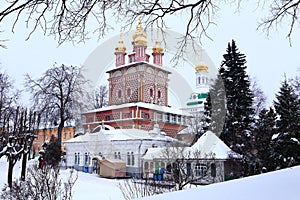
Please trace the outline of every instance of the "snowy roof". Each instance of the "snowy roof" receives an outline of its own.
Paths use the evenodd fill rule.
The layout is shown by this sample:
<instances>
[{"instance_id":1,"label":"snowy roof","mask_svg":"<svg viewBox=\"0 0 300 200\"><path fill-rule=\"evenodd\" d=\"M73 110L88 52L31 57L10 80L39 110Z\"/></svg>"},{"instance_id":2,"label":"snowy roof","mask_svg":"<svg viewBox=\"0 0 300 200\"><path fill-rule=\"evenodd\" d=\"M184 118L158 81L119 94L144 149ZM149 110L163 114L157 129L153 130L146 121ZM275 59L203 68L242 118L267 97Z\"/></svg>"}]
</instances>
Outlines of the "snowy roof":
<instances>
[{"instance_id":1,"label":"snowy roof","mask_svg":"<svg viewBox=\"0 0 300 200\"><path fill-rule=\"evenodd\" d=\"M92 133L86 133L88 134L78 136L67 141L65 141L66 144L71 143L90 142L105 141L117 141L138 140L148 140L171 141L175 141L179 142L178 140L165 135L165 133L164 132L160 132L160 130L155 130L147 131L139 129L124 129L104 130L103 129L98 132Z\"/></svg>"},{"instance_id":2,"label":"snowy roof","mask_svg":"<svg viewBox=\"0 0 300 200\"><path fill-rule=\"evenodd\" d=\"M113 105L92 110L85 112L84 114L111 110L124 108L138 106L136 107L140 107L155 110L161 112L174 114L179 115L184 115L188 116L190 115L188 112L172 107L158 105L149 103L141 102L131 102L133 103L128 103L117 105Z\"/></svg>"},{"instance_id":3,"label":"snowy roof","mask_svg":"<svg viewBox=\"0 0 300 200\"><path fill-rule=\"evenodd\" d=\"M175 153L178 158L182 155L184 157L194 159L192 158L205 159L213 158L216 159L228 159L230 155L236 158L240 158L241 156L233 151L221 140L213 133L210 131L208 131L204 134L203 134L193 146L184 148L184 153ZM165 148L149 148L147 152L143 157L143 159L145 159L164 158L163 153L168 147L163 147ZM175 146L174 149L168 151L172 151L176 150L176 148Z\"/></svg>"},{"instance_id":4,"label":"snowy roof","mask_svg":"<svg viewBox=\"0 0 300 200\"><path fill-rule=\"evenodd\" d=\"M210 156L212 156L217 159L228 159L231 154L236 156L239 157L241 156L239 155L234 152L220 139L212 132L210 131L208 131L202 135L198 140L189 150L192 152L196 151L200 153L200 157L203 158Z\"/></svg>"}]
</instances>

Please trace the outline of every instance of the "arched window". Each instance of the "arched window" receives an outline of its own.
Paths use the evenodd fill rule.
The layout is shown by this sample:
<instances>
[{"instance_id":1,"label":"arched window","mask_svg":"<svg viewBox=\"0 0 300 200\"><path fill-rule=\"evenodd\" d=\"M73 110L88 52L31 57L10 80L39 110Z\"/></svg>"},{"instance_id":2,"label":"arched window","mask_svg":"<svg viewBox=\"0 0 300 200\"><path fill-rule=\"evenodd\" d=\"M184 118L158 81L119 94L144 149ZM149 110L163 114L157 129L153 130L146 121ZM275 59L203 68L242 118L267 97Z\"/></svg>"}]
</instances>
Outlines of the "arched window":
<instances>
[{"instance_id":1,"label":"arched window","mask_svg":"<svg viewBox=\"0 0 300 200\"><path fill-rule=\"evenodd\" d=\"M157 96L158 94L158 98L161 98L161 91L159 89Z\"/></svg>"},{"instance_id":2,"label":"arched window","mask_svg":"<svg viewBox=\"0 0 300 200\"><path fill-rule=\"evenodd\" d=\"M153 90L154 89L150 88L149 93L150 93L150 97L154 96L153 95Z\"/></svg>"},{"instance_id":3,"label":"arched window","mask_svg":"<svg viewBox=\"0 0 300 200\"><path fill-rule=\"evenodd\" d=\"M127 90L127 97L130 97L131 95L131 89L129 87Z\"/></svg>"},{"instance_id":4,"label":"arched window","mask_svg":"<svg viewBox=\"0 0 300 200\"><path fill-rule=\"evenodd\" d=\"M80 153L78 153L77 157L78 155L77 159L77 163L79 166L80 162Z\"/></svg>"},{"instance_id":5,"label":"arched window","mask_svg":"<svg viewBox=\"0 0 300 200\"><path fill-rule=\"evenodd\" d=\"M122 96L122 91L120 90L119 89L117 94L118 98L121 98Z\"/></svg>"},{"instance_id":6,"label":"arched window","mask_svg":"<svg viewBox=\"0 0 300 200\"><path fill-rule=\"evenodd\" d=\"M198 77L198 84L201 84L201 77Z\"/></svg>"},{"instance_id":7,"label":"arched window","mask_svg":"<svg viewBox=\"0 0 300 200\"><path fill-rule=\"evenodd\" d=\"M119 151L118 154L118 159L121 159L121 155Z\"/></svg>"}]
</instances>

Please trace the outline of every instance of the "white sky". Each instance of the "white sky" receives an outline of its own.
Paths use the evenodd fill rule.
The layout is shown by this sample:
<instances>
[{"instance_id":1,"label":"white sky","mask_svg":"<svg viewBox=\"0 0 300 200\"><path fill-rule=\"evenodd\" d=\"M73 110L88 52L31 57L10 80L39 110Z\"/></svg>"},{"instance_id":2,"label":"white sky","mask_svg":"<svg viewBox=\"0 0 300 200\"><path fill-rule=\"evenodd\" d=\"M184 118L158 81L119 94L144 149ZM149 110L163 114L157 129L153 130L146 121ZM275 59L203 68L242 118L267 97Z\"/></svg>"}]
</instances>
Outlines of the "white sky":
<instances>
[{"instance_id":1,"label":"white sky","mask_svg":"<svg viewBox=\"0 0 300 200\"><path fill-rule=\"evenodd\" d=\"M248 70L249 75L256 77L259 84L268 98L268 103L271 103L280 86L284 73L288 78L300 73L297 69L300 69L300 37L299 24L296 24L292 40L292 48L287 38L288 28L285 24L278 26L278 30L273 30L269 38L262 32L256 30L258 20L260 20L264 13L261 8L255 9L255 3L249 2L243 4L239 13L233 11L235 9L225 5L220 10L216 18L217 26L213 26L208 30L208 34L214 40L204 39L202 45L206 52L217 67L219 66L222 60L222 56L226 50L228 42L234 39L241 53L246 55ZM0 25L0 30L6 31L0 34L1 39L10 39L5 43L9 49L0 49L0 58L1 68L5 70L16 82L16 87L21 88L24 81L24 74L28 73L34 77L37 78L55 63L59 64L75 65L79 66L83 64L92 51L104 41L115 35L119 34L119 30L111 31L106 37L99 41L97 40L97 36L89 40L84 44L76 44L66 43L59 47L53 37L48 37L39 32L34 33L32 37L27 41L25 41L29 31L25 29L25 24L20 21L14 35L10 31L10 26L5 22ZM180 25L181 19L169 17L169 25L172 30L181 33L184 29L184 24Z\"/></svg>"}]
</instances>

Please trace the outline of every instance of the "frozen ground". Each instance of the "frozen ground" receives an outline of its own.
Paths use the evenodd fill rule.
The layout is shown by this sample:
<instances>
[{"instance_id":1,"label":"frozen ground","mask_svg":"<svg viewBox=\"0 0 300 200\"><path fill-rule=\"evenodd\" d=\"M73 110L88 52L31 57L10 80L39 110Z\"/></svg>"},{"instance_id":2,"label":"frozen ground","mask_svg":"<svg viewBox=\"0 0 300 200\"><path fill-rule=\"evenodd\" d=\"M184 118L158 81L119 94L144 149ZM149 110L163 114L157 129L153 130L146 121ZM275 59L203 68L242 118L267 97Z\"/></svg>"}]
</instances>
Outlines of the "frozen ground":
<instances>
[{"instance_id":1,"label":"frozen ground","mask_svg":"<svg viewBox=\"0 0 300 200\"><path fill-rule=\"evenodd\" d=\"M145 199L153 200L200 199L218 200L222 199L241 200L280 200L284 199L293 200L300 200L300 192L299 188L300 184L300 166L291 168L270 173L260 175L221 183L205 186L195 188L182 191L169 193L146 198ZM123 200L123 197L118 185L122 180L118 180L99 178L97 175L78 172L78 179L74 187L74 200L86 200L84 199L93 200ZM5 159L1 157L0 162L0 190L6 182L7 176L7 164ZM17 163L14 169L14 177L19 179L20 169L19 163ZM62 176L64 177L68 174L68 170L62 170Z\"/></svg>"}]
</instances>

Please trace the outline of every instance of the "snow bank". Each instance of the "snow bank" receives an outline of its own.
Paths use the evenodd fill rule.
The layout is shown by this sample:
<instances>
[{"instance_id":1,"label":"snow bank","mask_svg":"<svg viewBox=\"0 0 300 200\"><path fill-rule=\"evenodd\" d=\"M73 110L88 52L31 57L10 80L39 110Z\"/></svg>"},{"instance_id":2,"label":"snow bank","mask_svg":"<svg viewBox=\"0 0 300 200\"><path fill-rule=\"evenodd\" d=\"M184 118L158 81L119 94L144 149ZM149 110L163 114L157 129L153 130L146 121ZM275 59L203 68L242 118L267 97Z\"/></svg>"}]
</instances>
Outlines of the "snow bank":
<instances>
[{"instance_id":1,"label":"snow bank","mask_svg":"<svg viewBox=\"0 0 300 200\"><path fill-rule=\"evenodd\" d=\"M214 184L206 186L200 186L196 188L159 195L149 197L141 198L144 200L160 200L193 199L201 199L218 200L222 199L239 200L255 200L253 199L262 200L269 200L267 199L278 200L286 199L291 200L300 200L299 180L300 182L300 166L295 167L277 171L255 176L239 179L231 181Z\"/></svg>"}]
</instances>

